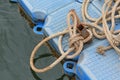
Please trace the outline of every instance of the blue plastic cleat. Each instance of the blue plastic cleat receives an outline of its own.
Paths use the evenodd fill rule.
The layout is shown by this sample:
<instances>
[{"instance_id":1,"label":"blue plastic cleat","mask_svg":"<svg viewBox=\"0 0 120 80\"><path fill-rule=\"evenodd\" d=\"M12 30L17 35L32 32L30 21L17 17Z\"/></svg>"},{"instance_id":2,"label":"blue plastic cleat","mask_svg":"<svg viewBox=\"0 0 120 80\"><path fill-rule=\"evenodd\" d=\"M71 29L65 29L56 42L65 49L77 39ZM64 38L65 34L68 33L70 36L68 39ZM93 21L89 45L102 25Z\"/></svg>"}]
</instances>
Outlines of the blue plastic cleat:
<instances>
[{"instance_id":1,"label":"blue plastic cleat","mask_svg":"<svg viewBox=\"0 0 120 80\"><path fill-rule=\"evenodd\" d=\"M77 63L72 61L66 61L63 65L64 73L71 77L75 75L76 71L76 67Z\"/></svg>"},{"instance_id":2,"label":"blue plastic cleat","mask_svg":"<svg viewBox=\"0 0 120 80\"><path fill-rule=\"evenodd\" d=\"M36 24L38 25L34 26L33 30L36 34L41 35L43 35L42 27L43 29L43 24Z\"/></svg>"}]
</instances>

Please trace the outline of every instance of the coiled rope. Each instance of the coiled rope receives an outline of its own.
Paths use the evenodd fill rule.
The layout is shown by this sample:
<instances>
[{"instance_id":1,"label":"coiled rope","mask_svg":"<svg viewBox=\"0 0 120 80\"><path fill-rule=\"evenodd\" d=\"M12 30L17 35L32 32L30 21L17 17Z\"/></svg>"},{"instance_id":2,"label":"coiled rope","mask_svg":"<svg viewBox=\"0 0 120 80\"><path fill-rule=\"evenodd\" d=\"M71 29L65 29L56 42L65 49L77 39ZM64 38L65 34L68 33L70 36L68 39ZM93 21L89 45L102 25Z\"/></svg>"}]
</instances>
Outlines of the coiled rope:
<instances>
[{"instance_id":1,"label":"coiled rope","mask_svg":"<svg viewBox=\"0 0 120 80\"><path fill-rule=\"evenodd\" d=\"M105 47L102 46L98 47L97 51L102 54L107 50L113 48L120 54L120 49L118 47L120 44L120 30L114 31L115 25L115 19L116 19L120 18L120 14L115 15L115 13L120 11L120 0L115 0L117 1L113 4L115 5L111 4L115 1L111 0L105 0L105 2L102 9L102 15L99 19L90 17L87 11L88 6L89 4L89 0L84 0L82 7L82 14L83 22L80 22L80 21L77 15L74 10L72 10L68 13L67 18L67 20L68 28L62 32L60 32L56 34L50 36L41 41L38 45L34 48L30 57L30 65L33 71L34 70L36 72L43 72L47 71L51 69L61 61L65 58L69 58L70 59L74 58L79 55L82 49L83 49L84 43L85 43L91 40L93 36L93 34L96 38L101 39L107 38L111 46ZM47 41L58 36L59 36L59 38L58 42L59 46L58 46L61 53L61 56L54 62L50 65L42 69L40 69L36 68L33 62L34 62L34 57L38 49ZM65 52L63 51L62 46L62 39L65 34L69 34L70 35L69 42L69 49ZM111 21L112 24L110 30L108 24L108 23L106 22ZM68 55L72 52L76 52L74 54L70 55ZM70 21L72 18L73 24L70 23ZM88 19L91 22L87 22ZM102 24L102 26L98 25L101 24Z\"/></svg>"},{"instance_id":2,"label":"coiled rope","mask_svg":"<svg viewBox=\"0 0 120 80\"><path fill-rule=\"evenodd\" d=\"M92 22L93 23L84 23L90 27L91 26L92 26L92 30L93 34L96 38L101 39L107 38L108 42L109 40L110 46L105 47L103 46L98 47L97 52L101 53L99 54L104 54L105 51L109 49L113 48L118 52L116 53L120 54L120 49L118 47L120 44L120 30L118 30L114 31L115 25L115 19L119 19L120 18L120 13L118 12L120 12L120 0L116 0L115 3L114 2L114 0L105 0L105 2L101 11L102 11L102 15L101 17L97 19L90 17L87 11L88 6L89 2L89 0L84 0L84 5L81 6L83 6L82 11L83 11L82 13L83 21L87 22L86 21L86 19ZM109 22L110 20L112 25L110 26L109 27L107 22ZM115 14L115 13L119 13L119 14L116 15ZM102 24L102 26L99 26L99 24ZM113 4L113 2L114 3L114 7Z\"/></svg>"},{"instance_id":3,"label":"coiled rope","mask_svg":"<svg viewBox=\"0 0 120 80\"><path fill-rule=\"evenodd\" d=\"M32 69L36 72L44 72L52 68L56 65L67 56L69 58L73 58L79 55L83 47L83 44L89 41L90 39L91 41L92 35L91 31L86 29L82 26L80 25L82 24L78 24L81 22L78 22L79 20L74 10L71 10L68 15L67 17L68 29L67 29L62 32L60 32L51 36L48 37L43 40L36 46L32 52L30 59L30 64ZM59 45L60 45L59 47L62 54L57 60L47 67L46 67L42 69L38 69L35 67L33 62L36 51L38 50L41 45L42 47L42 44L51 39L55 37L58 37L56 36L60 36L59 41ZM68 32L70 36L69 41L69 49L65 52L63 52L61 45L63 35L67 34ZM82 36L82 30L88 33L88 34L87 38L86 36ZM74 21L73 25L70 24L70 20L72 16L73 23ZM72 52L74 51L76 52L72 55L66 56L70 53Z\"/></svg>"}]
</instances>

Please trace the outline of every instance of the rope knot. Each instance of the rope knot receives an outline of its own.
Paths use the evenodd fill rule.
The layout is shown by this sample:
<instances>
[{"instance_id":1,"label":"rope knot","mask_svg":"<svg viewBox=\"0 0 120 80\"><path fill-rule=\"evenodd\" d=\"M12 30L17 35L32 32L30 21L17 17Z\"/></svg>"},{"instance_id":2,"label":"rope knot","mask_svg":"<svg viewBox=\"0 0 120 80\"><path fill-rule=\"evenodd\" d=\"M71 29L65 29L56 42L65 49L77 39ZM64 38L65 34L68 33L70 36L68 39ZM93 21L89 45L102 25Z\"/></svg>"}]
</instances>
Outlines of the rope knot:
<instances>
[{"instance_id":1,"label":"rope knot","mask_svg":"<svg viewBox=\"0 0 120 80\"><path fill-rule=\"evenodd\" d=\"M97 48L97 52L103 55L105 52L105 47L104 46L100 46Z\"/></svg>"},{"instance_id":2,"label":"rope knot","mask_svg":"<svg viewBox=\"0 0 120 80\"><path fill-rule=\"evenodd\" d=\"M79 48L80 46L80 40L81 42L84 38L81 36L79 35L81 34L77 34L69 38L69 46L71 49L73 46L76 52Z\"/></svg>"},{"instance_id":3,"label":"rope knot","mask_svg":"<svg viewBox=\"0 0 120 80\"><path fill-rule=\"evenodd\" d=\"M120 44L120 33L117 35L113 35L113 41L114 45L119 46Z\"/></svg>"}]
</instances>

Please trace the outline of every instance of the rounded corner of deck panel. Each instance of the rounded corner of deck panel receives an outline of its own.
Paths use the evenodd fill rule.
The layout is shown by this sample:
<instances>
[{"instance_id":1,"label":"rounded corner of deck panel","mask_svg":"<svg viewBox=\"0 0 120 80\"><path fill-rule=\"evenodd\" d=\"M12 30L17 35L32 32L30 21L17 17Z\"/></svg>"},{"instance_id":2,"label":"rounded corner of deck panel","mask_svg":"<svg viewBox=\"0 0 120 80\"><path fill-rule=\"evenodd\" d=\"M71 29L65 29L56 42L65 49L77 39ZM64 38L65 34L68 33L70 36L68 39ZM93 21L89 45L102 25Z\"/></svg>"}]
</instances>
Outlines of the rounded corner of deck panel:
<instances>
[{"instance_id":1,"label":"rounded corner of deck panel","mask_svg":"<svg viewBox=\"0 0 120 80\"><path fill-rule=\"evenodd\" d=\"M80 80L98 80L96 78L89 69L85 66L81 64L77 64L76 68L76 72L77 78L78 76Z\"/></svg>"},{"instance_id":2,"label":"rounded corner of deck panel","mask_svg":"<svg viewBox=\"0 0 120 80\"><path fill-rule=\"evenodd\" d=\"M83 64L86 62L86 57L89 56L84 53L87 51L83 51L80 55L79 59L76 66L76 76L81 80L97 80L90 70Z\"/></svg>"},{"instance_id":3,"label":"rounded corner of deck panel","mask_svg":"<svg viewBox=\"0 0 120 80\"><path fill-rule=\"evenodd\" d=\"M33 11L33 15L35 19L41 20L45 20L46 16L47 16L47 12L44 10L40 10L36 9L34 10Z\"/></svg>"}]
</instances>

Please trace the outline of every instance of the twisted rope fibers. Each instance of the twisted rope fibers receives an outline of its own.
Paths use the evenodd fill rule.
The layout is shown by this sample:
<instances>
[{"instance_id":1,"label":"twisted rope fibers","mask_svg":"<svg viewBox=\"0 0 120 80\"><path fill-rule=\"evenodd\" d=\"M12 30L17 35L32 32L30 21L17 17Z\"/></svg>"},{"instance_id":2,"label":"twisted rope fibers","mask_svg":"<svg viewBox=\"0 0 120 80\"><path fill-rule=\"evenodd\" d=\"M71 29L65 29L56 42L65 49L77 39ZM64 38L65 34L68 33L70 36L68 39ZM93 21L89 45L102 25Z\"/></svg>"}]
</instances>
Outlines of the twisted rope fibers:
<instances>
[{"instance_id":1,"label":"twisted rope fibers","mask_svg":"<svg viewBox=\"0 0 120 80\"><path fill-rule=\"evenodd\" d=\"M71 10L68 14L67 16L67 20L68 28L63 31L64 32L59 32L46 38L39 43L38 44L33 50L30 59L30 65L33 71L34 70L36 72L45 72L51 69L55 66L61 61L65 58L72 59L79 55L83 48L84 44L91 40L93 36L93 34L96 38L100 39L104 39L105 37L109 42L110 44L111 45L106 47L102 46L98 47L97 52L101 53L99 54L104 54L105 51L109 49L114 48L119 55L120 53L120 49L118 47L120 44L120 30L114 30L115 28L115 19L119 19L120 17L120 13L119 15L120 9L120 0L116 0L115 2L112 0L105 0L105 2L102 9L102 15L97 19L98 18L93 18L88 14L87 9L89 4L89 0L84 0L83 4L82 5L82 14L83 22L80 22L80 21L76 13L75 14L75 10ZM33 62L34 62L34 57L36 53L39 48L43 44L47 41L58 36L59 36L58 45L61 55L59 58L50 65L42 69L40 69L36 68ZM62 46L62 39L65 34L69 34L70 35L69 42L69 49L65 52L63 51ZM109 29L108 22L111 21L111 26ZM72 18L73 24L70 23L70 21ZM68 55L72 52L74 52L74 54L70 55ZM88 19L91 22L87 22ZM101 24L102 24L102 26L98 25ZM117 15L115 14L118 13ZM87 34L84 34L85 33Z\"/></svg>"}]
</instances>

